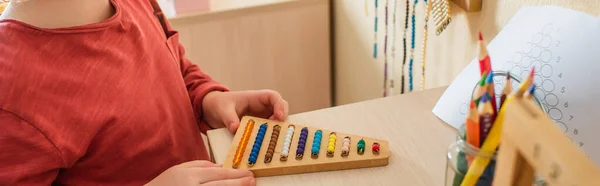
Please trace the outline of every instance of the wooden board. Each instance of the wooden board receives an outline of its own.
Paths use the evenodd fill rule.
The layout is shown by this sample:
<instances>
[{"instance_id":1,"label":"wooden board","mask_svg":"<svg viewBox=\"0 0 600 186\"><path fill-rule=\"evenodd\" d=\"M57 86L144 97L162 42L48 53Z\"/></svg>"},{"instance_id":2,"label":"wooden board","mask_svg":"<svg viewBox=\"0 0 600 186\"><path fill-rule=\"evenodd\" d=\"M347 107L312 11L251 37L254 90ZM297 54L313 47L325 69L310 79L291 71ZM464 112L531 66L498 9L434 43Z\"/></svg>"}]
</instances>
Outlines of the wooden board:
<instances>
[{"instance_id":1,"label":"wooden board","mask_svg":"<svg viewBox=\"0 0 600 186\"><path fill-rule=\"evenodd\" d=\"M300 161L295 158L300 134L303 126L291 124L295 126L294 134L291 141L289 158L285 161L281 161L280 158L285 136L290 123L279 122L260 118L246 116L242 119L226 158L223 167L228 168L233 168L233 161L240 141L248 122L251 118L255 123L243 154L241 164L236 168L250 170L258 177L317 172L381 166L387 165L390 153L389 148L389 144L387 141L329 130L310 127L306 127L308 131L304 156ZM250 168L247 163L259 128L262 123L267 123L268 126L259 152L256 164ZM264 163L265 157L273 129L274 125L281 125L281 130L273 156L273 160L269 163ZM316 130L322 130L322 137L319 156L315 159L311 158L310 151ZM332 132L336 132L337 137L334 156L329 158L326 154L329 135ZM349 155L345 157L341 156L343 140L346 136L351 137ZM364 154L360 155L357 152L357 143L361 138L366 142ZM378 155L373 154L372 149L372 145L375 141L380 144L380 151Z\"/></svg>"},{"instance_id":2,"label":"wooden board","mask_svg":"<svg viewBox=\"0 0 600 186\"><path fill-rule=\"evenodd\" d=\"M494 178L494 185L500 186L527 185L531 185L534 179L534 175L538 175L549 185L575 185L584 186L600 185L600 170L595 163L590 160L583 151L574 145L567 137L547 116L539 107L529 101L519 99L505 106L508 107L505 120L503 127L501 147L499 148L498 159L499 165L496 169L496 175Z\"/></svg>"}]
</instances>

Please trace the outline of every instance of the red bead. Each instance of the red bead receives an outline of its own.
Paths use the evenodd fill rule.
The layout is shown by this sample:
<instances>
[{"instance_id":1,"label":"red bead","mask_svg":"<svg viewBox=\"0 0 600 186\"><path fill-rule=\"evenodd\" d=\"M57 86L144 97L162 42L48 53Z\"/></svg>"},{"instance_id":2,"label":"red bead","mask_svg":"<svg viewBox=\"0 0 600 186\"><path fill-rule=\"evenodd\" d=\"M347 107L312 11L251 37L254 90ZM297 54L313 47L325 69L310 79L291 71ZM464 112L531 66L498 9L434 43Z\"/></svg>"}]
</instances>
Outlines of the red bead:
<instances>
[{"instance_id":1,"label":"red bead","mask_svg":"<svg viewBox=\"0 0 600 186\"><path fill-rule=\"evenodd\" d=\"M374 153L379 153L380 149L380 145L378 143L374 143L372 147L373 154Z\"/></svg>"}]
</instances>

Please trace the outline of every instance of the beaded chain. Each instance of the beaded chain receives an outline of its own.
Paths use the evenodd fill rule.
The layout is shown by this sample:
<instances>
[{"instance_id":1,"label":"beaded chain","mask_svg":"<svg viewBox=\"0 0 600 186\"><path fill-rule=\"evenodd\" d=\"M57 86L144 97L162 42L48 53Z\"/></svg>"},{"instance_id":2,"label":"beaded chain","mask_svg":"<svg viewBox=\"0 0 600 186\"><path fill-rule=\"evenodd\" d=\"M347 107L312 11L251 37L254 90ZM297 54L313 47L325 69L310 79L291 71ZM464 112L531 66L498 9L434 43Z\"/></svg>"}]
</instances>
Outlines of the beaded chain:
<instances>
[{"instance_id":1,"label":"beaded chain","mask_svg":"<svg viewBox=\"0 0 600 186\"><path fill-rule=\"evenodd\" d=\"M242 155L243 155L245 150L248 143L248 141L251 135L251 133L255 123L253 120L249 120L245 128L240 141L237 149L233 159L233 168L238 168L240 164L242 159Z\"/></svg>"},{"instance_id":2,"label":"beaded chain","mask_svg":"<svg viewBox=\"0 0 600 186\"><path fill-rule=\"evenodd\" d=\"M337 137L335 132L331 132L329 137L327 149L327 157L332 157L334 156L335 148Z\"/></svg>"},{"instance_id":3,"label":"beaded chain","mask_svg":"<svg viewBox=\"0 0 600 186\"><path fill-rule=\"evenodd\" d=\"M344 139L342 148L342 152L341 156L344 157L348 156L350 152L350 146L351 138L348 136L347 135Z\"/></svg>"},{"instance_id":4,"label":"beaded chain","mask_svg":"<svg viewBox=\"0 0 600 186\"><path fill-rule=\"evenodd\" d=\"M424 0L427 6L425 19L424 32L424 36L422 48L421 69L422 69L421 80L421 91L424 90L425 86L425 80L426 78L425 73L426 53L427 46L428 30L428 25L429 17L431 9L431 3L428 3L427 0Z\"/></svg>"},{"instance_id":5,"label":"beaded chain","mask_svg":"<svg viewBox=\"0 0 600 186\"><path fill-rule=\"evenodd\" d=\"M275 149L278 139L281 128L281 126L279 125L275 125L271 134L271 137L265 158L264 163L270 163L272 160Z\"/></svg>"},{"instance_id":6,"label":"beaded chain","mask_svg":"<svg viewBox=\"0 0 600 186\"><path fill-rule=\"evenodd\" d=\"M388 33L388 6L390 1L388 0L385 5L385 25L384 48L383 47L384 54L384 84L383 82L384 89L383 96L386 97L387 95L387 90L388 72L388 60L387 51Z\"/></svg>"},{"instance_id":7,"label":"beaded chain","mask_svg":"<svg viewBox=\"0 0 600 186\"><path fill-rule=\"evenodd\" d=\"M397 2L398 1L394 0L394 5L392 19L392 32L393 36L391 48L392 52L391 54L391 58L392 66L390 70L390 82L388 93L389 95L393 95L394 83L394 72L396 65L395 59L396 51L396 18L397 6Z\"/></svg>"},{"instance_id":8,"label":"beaded chain","mask_svg":"<svg viewBox=\"0 0 600 186\"><path fill-rule=\"evenodd\" d=\"M319 158L318 157L320 150L322 135L322 130L317 130L314 135L313 142L311 149L311 157L317 159L315 158Z\"/></svg>"},{"instance_id":9,"label":"beaded chain","mask_svg":"<svg viewBox=\"0 0 600 186\"><path fill-rule=\"evenodd\" d=\"M301 160L303 157L305 149L308 134L308 130L305 126L304 128L302 128L299 138L296 154L296 158L297 160Z\"/></svg>"},{"instance_id":10,"label":"beaded chain","mask_svg":"<svg viewBox=\"0 0 600 186\"><path fill-rule=\"evenodd\" d=\"M254 144L251 151L250 155L248 159L248 166L251 167L255 165L258 157L258 155L262 146L262 141L263 143L264 138L267 128L267 124L265 123L260 126L256 136L255 139Z\"/></svg>"},{"instance_id":11,"label":"beaded chain","mask_svg":"<svg viewBox=\"0 0 600 186\"><path fill-rule=\"evenodd\" d=\"M295 129L295 126L291 125L288 128L286 135L284 139L284 143L282 149L280 160L283 161L287 161L288 155L289 157L289 152L291 144L291 140L292 140Z\"/></svg>"},{"instance_id":12,"label":"beaded chain","mask_svg":"<svg viewBox=\"0 0 600 186\"><path fill-rule=\"evenodd\" d=\"M378 4L378 0L375 0L375 4L374 23L374 37L373 54L373 58L377 59L377 41L378 23L378 15L377 17L378 10L377 12Z\"/></svg>"},{"instance_id":13,"label":"beaded chain","mask_svg":"<svg viewBox=\"0 0 600 186\"><path fill-rule=\"evenodd\" d=\"M416 11L415 11L418 1L419 0L415 0L413 6L411 21L412 21L412 25L411 34L412 32L411 38L411 42L410 57L408 70L409 82L408 84L409 88L409 92L412 92L413 88L413 65L414 59L415 39L415 35L416 17L415 19Z\"/></svg>"},{"instance_id":14,"label":"beaded chain","mask_svg":"<svg viewBox=\"0 0 600 186\"><path fill-rule=\"evenodd\" d=\"M405 24L403 38L403 58L401 74L401 93L402 95L405 91L405 80L404 71L406 63L407 44L406 43L406 36L408 29L409 8L410 2L409 0L406 0L406 7Z\"/></svg>"}]
</instances>

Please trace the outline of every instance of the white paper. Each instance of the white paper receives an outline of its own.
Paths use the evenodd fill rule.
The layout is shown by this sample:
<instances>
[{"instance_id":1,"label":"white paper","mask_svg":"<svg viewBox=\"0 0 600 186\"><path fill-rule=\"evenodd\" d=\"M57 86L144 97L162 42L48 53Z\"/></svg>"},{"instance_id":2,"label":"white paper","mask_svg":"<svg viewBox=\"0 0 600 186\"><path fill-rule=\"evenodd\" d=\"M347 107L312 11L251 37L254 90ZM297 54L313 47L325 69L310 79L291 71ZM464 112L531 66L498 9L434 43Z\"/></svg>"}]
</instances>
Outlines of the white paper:
<instances>
[{"instance_id":1,"label":"white paper","mask_svg":"<svg viewBox=\"0 0 600 186\"><path fill-rule=\"evenodd\" d=\"M596 115L600 114L600 101L596 98L600 97L600 89L596 82L597 77L594 72L600 72L600 18L565 8L550 6L530 7L522 8L490 43L488 49L494 71L508 71L524 79L533 65L535 69L536 96L541 99L542 104L547 110L549 116L569 137L572 141L583 149L589 157L597 163L600 163L600 139L593 136L600 135L600 126ZM479 66L476 57L456 78L442 96L432 111L441 119L456 128L464 124L472 91L480 77ZM500 93L499 88L503 87L504 82L503 78L495 78L496 93ZM518 83L512 86L517 87Z\"/></svg>"}]
</instances>

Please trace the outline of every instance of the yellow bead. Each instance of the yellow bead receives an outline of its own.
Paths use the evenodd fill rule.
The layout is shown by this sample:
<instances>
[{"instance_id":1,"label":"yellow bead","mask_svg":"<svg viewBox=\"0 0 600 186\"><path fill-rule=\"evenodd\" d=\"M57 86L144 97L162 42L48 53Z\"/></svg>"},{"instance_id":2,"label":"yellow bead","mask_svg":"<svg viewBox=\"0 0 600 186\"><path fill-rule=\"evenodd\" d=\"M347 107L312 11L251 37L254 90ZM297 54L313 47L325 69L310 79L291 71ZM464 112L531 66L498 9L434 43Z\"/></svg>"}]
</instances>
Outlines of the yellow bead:
<instances>
[{"instance_id":1,"label":"yellow bead","mask_svg":"<svg viewBox=\"0 0 600 186\"><path fill-rule=\"evenodd\" d=\"M332 146L331 146L327 148L328 153L329 152L333 152L334 151L334 147Z\"/></svg>"},{"instance_id":2,"label":"yellow bead","mask_svg":"<svg viewBox=\"0 0 600 186\"><path fill-rule=\"evenodd\" d=\"M330 143L334 142L335 144L336 140L334 139L329 139L328 143L329 142Z\"/></svg>"},{"instance_id":3,"label":"yellow bead","mask_svg":"<svg viewBox=\"0 0 600 186\"><path fill-rule=\"evenodd\" d=\"M328 145L328 147L335 146L335 142L329 142Z\"/></svg>"}]
</instances>

